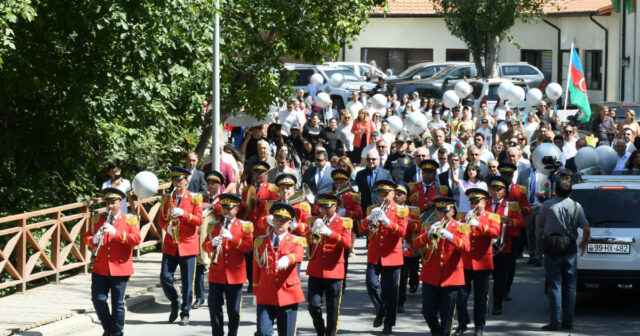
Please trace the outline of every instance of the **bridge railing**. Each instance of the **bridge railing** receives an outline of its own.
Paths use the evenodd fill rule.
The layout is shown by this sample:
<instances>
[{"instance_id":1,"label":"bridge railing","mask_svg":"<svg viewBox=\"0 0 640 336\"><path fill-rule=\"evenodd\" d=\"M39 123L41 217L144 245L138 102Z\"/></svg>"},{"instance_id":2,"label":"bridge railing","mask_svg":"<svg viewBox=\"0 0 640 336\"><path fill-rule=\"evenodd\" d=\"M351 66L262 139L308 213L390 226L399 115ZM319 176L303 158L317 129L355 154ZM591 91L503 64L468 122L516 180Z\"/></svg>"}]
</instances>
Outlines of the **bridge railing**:
<instances>
[{"instance_id":1,"label":"bridge railing","mask_svg":"<svg viewBox=\"0 0 640 336\"><path fill-rule=\"evenodd\" d=\"M82 238L89 228L90 217L94 213L105 213L106 209L101 199L75 203L0 218L0 242L7 242L0 249L0 279L7 279L0 283L0 290L17 285L26 293L27 283L46 277L55 276L55 281L59 282L61 273L69 270L81 268L86 272L91 261L91 253ZM141 243L134 249L139 257L141 249L161 243L164 233L156 219L160 207L159 196L140 200L131 192L127 197L130 213L140 215L140 225ZM170 182L159 186L158 195L164 194L170 187Z\"/></svg>"}]
</instances>

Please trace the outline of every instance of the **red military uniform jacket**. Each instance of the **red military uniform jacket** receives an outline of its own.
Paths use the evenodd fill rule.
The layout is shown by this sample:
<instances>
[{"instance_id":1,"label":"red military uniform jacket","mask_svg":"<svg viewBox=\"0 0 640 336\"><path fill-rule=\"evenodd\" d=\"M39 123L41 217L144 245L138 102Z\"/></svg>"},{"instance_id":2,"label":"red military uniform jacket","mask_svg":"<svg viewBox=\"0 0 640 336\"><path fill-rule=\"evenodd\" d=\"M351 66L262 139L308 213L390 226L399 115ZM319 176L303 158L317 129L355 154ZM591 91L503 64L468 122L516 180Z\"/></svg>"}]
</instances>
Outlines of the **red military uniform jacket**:
<instances>
[{"instance_id":1,"label":"red military uniform jacket","mask_svg":"<svg viewBox=\"0 0 640 336\"><path fill-rule=\"evenodd\" d=\"M114 220L113 225L116 230L116 236L106 233L97 257L93 262L93 268L92 272L104 276L129 276L133 274L132 255L133 247L138 245L141 240L138 226L139 224L137 216L119 213ZM90 220L90 227L84 237L85 244L94 249L98 247L92 243L94 236L100 229L106 221L106 215L100 216L92 216Z\"/></svg>"},{"instance_id":2,"label":"red military uniform jacket","mask_svg":"<svg viewBox=\"0 0 640 336\"><path fill-rule=\"evenodd\" d=\"M219 198L220 194L219 192L218 194L211 196L207 196L203 199L206 203L213 204L213 210L215 211L216 215L221 216L221 207Z\"/></svg>"},{"instance_id":3,"label":"red military uniform jacket","mask_svg":"<svg viewBox=\"0 0 640 336\"><path fill-rule=\"evenodd\" d=\"M419 251L413 247L413 241L421 231L422 223L420 217L420 209L415 206L409 206L409 216L407 229L404 238L405 242L404 243L408 248L404 251L403 256L406 257L419 257Z\"/></svg>"},{"instance_id":4,"label":"red military uniform jacket","mask_svg":"<svg viewBox=\"0 0 640 336\"><path fill-rule=\"evenodd\" d=\"M421 212L428 209L427 204L433 201L439 195L437 190L438 186L434 180L430 185L425 195L424 182L410 182L409 185L410 191L410 195L408 200L410 205L415 206L419 208Z\"/></svg>"},{"instance_id":5,"label":"red military uniform jacket","mask_svg":"<svg viewBox=\"0 0 640 336\"><path fill-rule=\"evenodd\" d=\"M241 205L240 212L241 213L247 212L243 219L256 224L260 218L266 214L265 206L269 200L278 200L278 192L279 188L275 185L264 182L259 185L259 187L254 197L260 198L260 202L258 206L254 206L250 212L247 204L250 200L247 199L250 186L246 186L243 190L242 194L242 198L245 203ZM254 236L266 235L265 227L261 227L255 224L254 228Z\"/></svg>"},{"instance_id":6,"label":"red military uniform jacket","mask_svg":"<svg viewBox=\"0 0 640 336\"><path fill-rule=\"evenodd\" d=\"M344 249L348 249L352 247L352 236L351 232L353 224L352 219L335 215L334 214L327 226L332 230L331 236L327 237L323 235L320 243L313 245L310 241L311 231L307 231L307 241L309 242L310 256L307 268L307 275L319 278L332 279L345 279L344 258ZM309 217L307 226L312 227L317 217Z\"/></svg>"},{"instance_id":7,"label":"red military uniform jacket","mask_svg":"<svg viewBox=\"0 0 640 336\"><path fill-rule=\"evenodd\" d=\"M525 222L523 216L519 213L520 208L517 202L509 202L509 209L507 213L507 217L509 218L509 223L501 223L501 225L504 229L504 238L505 246L500 253L511 253L511 238L513 230L520 230L525 226ZM487 198L487 204L485 210L489 212L494 213L500 216L504 216L505 212L505 208L507 204L508 198L502 199L496 211L494 211L492 198ZM501 233L502 236L502 230Z\"/></svg>"},{"instance_id":8,"label":"red military uniform jacket","mask_svg":"<svg viewBox=\"0 0 640 336\"><path fill-rule=\"evenodd\" d=\"M524 218L531 213L531 207L528 201L527 197L528 193L527 191L527 187L518 185L513 182L510 186L509 193L507 197L508 201L513 202L511 201L516 201L520 208L520 212ZM519 229L516 235L516 232L512 232L512 236L520 236L520 231Z\"/></svg>"},{"instance_id":9,"label":"red military uniform jacket","mask_svg":"<svg viewBox=\"0 0 640 336\"><path fill-rule=\"evenodd\" d=\"M407 229L409 213L409 208L405 206L400 206L392 201L386 212L386 216L390 219L390 223L388 227L380 223L377 230L373 232L368 231L370 223L366 219L360 222L359 227L360 232L367 232L369 237L369 242L367 256L367 263L376 264L380 262L382 266L400 266L404 263L402 247L402 241ZM371 205L366 211L368 216L374 208L379 205Z\"/></svg>"},{"instance_id":10,"label":"red military uniform jacket","mask_svg":"<svg viewBox=\"0 0 640 336\"><path fill-rule=\"evenodd\" d=\"M303 201L292 205L295 211L296 217L297 227L291 231L293 235L301 236L305 236L309 229L307 222L308 218L311 217L311 206L308 201Z\"/></svg>"},{"instance_id":11,"label":"red military uniform jacket","mask_svg":"<svg viewBox=\"0 0 640 336\"><path fill-rule=\"evenodd\" d=\"M354 192L346 192L340 196L340 203L338 204L338 208L345 208L345 214L341 217L346 217L351 218L355 223L363 218L363 213L362 208L360 204L361 200L360 195ZM319 205L315 203L312 207L312 214L319 215Z\"/></svg>"},{"instance_id":12,"label":"red military uniform jacket","mask_svg":"<svg viewBox=\"0 0 640 336\"><path fill-rule=\"evenodd\" d=\"M261 304L277 306L284 306L305 301L303 292L297 270L297 264L302 262L306 245L306 238L295 236L288 232L286 232L280 242L277 251L272 246L271 235L257 237L254 242L253 275L253 294L256 296L257 304ZM289 257L289 265L287 269L283 270L277 270L278 259L284 256Z\"/></svg>"},{"instance_id":13,"label":"red military uniform jacket","mask_svg":"<svg viewBox=\"0 0 640 336\"><path fill-rule=\"evenodd\" d=\"M233 237L231 240L225 238L222 245L222 249L218 258L218 265L213 265L213 259L217 249L211 245L211 241L220 234L222 223L215 225L213 231L208 234L202 246L205 251L212 254L211 258L212 262L210 266L209 277L209 282L220 284L243 284L247 279L244 253L251 252L253 244L253 227L252 223L234 218L229 226L229 230Z\"/></svg>"},{"instance_id":14,"label":"red military uniform jacket","mask_svg":"<svg viewBox=\"0 0 640 336\"><path fill-rule=\"evenodd\" d=\"M494 270L493 262L492 239L499 237L501 228L499 215L484 211L475 219L480 223L475 227L469 225L470 229L470 252L462 254L463 262L465 270ZM458 213L465 223L464 213Z\"/></svg>"},{"instance_id":15,"label":"red military uniform jacket","mask_svg":"<svg viewBox=\"0 0 640 336\"><path fill-rule=\"evenodd\" d=\"M442 237L435 247L427 235L431 225L438 225L439 222L423 224L421 233L414 241L415 247L420 248L427 248L426 256L423 260L423 266L420 275L420 280L428 284L441 287L452 286L459 286L465 284L464 271L462 257L462 253L470 251L469 240L469 226L464 224L460 224L452 218L447 225L446 230L453 234L453 240L452 242ZM426 260L429 258L430 249L433 249L430 260Z\"/></svg>"},{"instance_id":16,"label":"red military uniform jacket","mask_svg":"<svg viewBox=\"0 0 640 336\"><path fill-rule=\"evenodd\" d=\"M163 245L163 253L174 256L178 251L180 256L191 256L199 254L200 250L200 246L198 232L198 227L202 222L202 195L185 192L179 205L176 203L176 199L170 199L170 195L166 195L161 198L160 216L158 218L158 223L163 229L167 230L168 221L170 217L170 202L173 202L174 208L179 208L184 210L184 215L180 217L179 231L179 244L175 244L171 235L165 234Z\"/></svg>"}]
</instances>

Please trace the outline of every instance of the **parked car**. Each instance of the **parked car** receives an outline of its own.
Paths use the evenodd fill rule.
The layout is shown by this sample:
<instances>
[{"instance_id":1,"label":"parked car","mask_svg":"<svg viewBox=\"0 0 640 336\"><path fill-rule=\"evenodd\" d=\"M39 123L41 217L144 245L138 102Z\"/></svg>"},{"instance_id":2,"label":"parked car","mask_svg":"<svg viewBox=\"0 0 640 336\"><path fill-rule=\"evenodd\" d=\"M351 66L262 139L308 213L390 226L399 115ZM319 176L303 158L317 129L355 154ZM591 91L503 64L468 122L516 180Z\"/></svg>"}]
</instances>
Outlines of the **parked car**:
<instances>
[{"instance_id":1,"label":"parked car","mask_svg":"<svg viewBox=\"0 0 640 336\"><path fill-rule=\"evenodd\" d=\"M385 81L389 84L415 80L426 79L431 77L441 70L451 65L464 64L464 62L423 62L414 65L406 69L400 73L396 76L391 76Z\"/></svg>"},{"instance_id":2,"label":"parked car","mask_svg":"<svg viewBox=\"0 0 640 336\"><path fill-rule=\"evenodd\" d=\"M436 87L431 84L419 82L420 81L406 81L408 82L393 83L388 85L389 92L396 92L400 100L403 94L408 94L410 97L414 90L418 92L421 98L434 98L438 104L442 98L442 92Z\"/></svg>"},{"instance_id":3,"label":"parked car","mask_svg":"<svg viewBox=\"0 0 640 336\"><path fill-rule=\"evenodd\" d=\"M355 62L326 62L323 64L327 65L349 69L359 76L360 76L361 80L365 81L372 68L374 72L372 77L369 81L375 81L378 77L387 78L387 76L382 70L367 63Z\"/></svg>"},{"instance_id":4,"label":"parked car","mask_svg":"<svg viewBox=\"0 0 640 336\"><path fill-rule=\"evenodd\" d=\"M469 85L474 89L472 93L474 101L474 109L479 110L482 104L486 104L490 111L494 111L499 100L498 87L505 82L512 82L514 85L522 87L526 94L529 90L527 83L522 80L513 80L501 78L493 78L489 79L474 79L468 80ZM518 107L522 111L528 112L533 109L526 101L516 106L512 104L509 105L510 108Z\"/></svg>"},{"instance_id":5,"label":"parked car","mask_svg":"<svg viewBox=\"0 0 640 336\"><path fill-rule=\"evenodd\" d=\"M543 86L546 86L546 82L543 73L537 68L525 62L505 62L503 63L498 63L499 75L501 78L514 79L521 79L525 81L530 88L539 88Z\"/></svg>"}]
</instances>

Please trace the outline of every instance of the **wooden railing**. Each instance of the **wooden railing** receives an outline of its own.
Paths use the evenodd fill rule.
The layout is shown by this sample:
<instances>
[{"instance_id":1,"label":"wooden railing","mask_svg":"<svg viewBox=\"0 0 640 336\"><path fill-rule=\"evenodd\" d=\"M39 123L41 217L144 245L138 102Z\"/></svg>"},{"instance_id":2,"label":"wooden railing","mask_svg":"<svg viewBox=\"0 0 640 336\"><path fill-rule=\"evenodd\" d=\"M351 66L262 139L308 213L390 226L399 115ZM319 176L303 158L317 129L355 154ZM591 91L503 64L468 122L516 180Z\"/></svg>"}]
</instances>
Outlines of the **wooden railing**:
<instances>
[{"instance_id":1,"label":"wooden railing","mask_svg":"<svg viewBox=\"0 0 640 336\"><path fill-rule=\"evenodd\" d=\"M5 245L0 247L0 275L10 275L10 280L0 283L0 289L16 286L20 286L22 291L26 291L28 282L55 275L55 281L59 283L60 273L82 267L86 273L91 260L91 253L82 238L89 228L89 219L93 212L105 213L104 201L98 199L89 201L74 203L46 209L0 218L0 242L7 241ZM163 230L157 225L156 216L160 207L159 196L139 200L131 192L128 197L129 211L140 216L140 225L141 243L136 248L136 255L139 256L141 248L152 246L162 242ZM170 182L159 186L158 195L162 195L170 186ZM36 269L39 261L43 264Z\"/></svg>"}]
</instances>

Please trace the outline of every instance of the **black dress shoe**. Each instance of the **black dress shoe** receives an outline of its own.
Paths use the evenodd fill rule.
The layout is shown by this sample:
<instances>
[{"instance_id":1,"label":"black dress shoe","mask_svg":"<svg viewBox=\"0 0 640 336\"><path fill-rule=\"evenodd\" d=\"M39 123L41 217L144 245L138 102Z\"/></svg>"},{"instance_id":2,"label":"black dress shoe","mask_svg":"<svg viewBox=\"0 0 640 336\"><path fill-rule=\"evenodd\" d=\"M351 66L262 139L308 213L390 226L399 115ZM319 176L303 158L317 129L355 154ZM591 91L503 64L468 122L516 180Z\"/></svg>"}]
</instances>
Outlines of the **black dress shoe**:
<instances>
[{"instance_id":1,"label":"black dress shoe","mask_svg":"<svg viewBox=\"0 0 640 336\"><path fill-rule=\"evenodd\" d=\"M179 323L179 325L183 326L187 326L189 323L189 318L186 316L184 316Z\"/></svg>"},{"instance_id":2,"label":"black dress shoe","mask_svg":"<svg viewBox=\"0 0 640 336\"><path fill-rule=\"evenodd\" d=\"M530 258L527 262L527 265L531 265L535 263L536 259L531 258L531 260Z\"/></svg>"},{"instance_id":3,"label":"black dress shoe","mask_svg":"<svg viewBox=\"0 0 640 336\"><path fill-rule=\"evenodd\" d=\"M405 309L403 305L402 305L398 307L397 312L400 313L404 313L405 311Z\"/></svg>"},{"instance_id":4,"label":"black dress shoe","mask_svg":"<svg viewBox=\"0 0 640 336\"><path fill-rule=\"evenodd\" d=\"M463 333L467 330L467 326L465 325L459 325L453 334L459 336L465 334Z\"/></svg>"},{"instance_id":5,"label":"black dress shoe","mask_svg":"<svg viewBox=\"0 0 640 336\"><path fill-rule=\"evenodd\" d=\"M565 330L569 330L569 331L574 329L573 326L574 325L568 324L563 324L561 328L561 329Z\"/></svg>"},{"instance_id":6,"label":"black dress shoe","mask_svg":"<svg viewBox=\"0 0 640 336\"><path fill-rule=\"evenodd\" d=\"M102 335L103 336L110 336L110 333L108 331L104 331Z\"/></svg>"},{"instance_id":7,"label":"black dress shoe","mask_svg":"<svg viewBox=\"0 0 640 336\"><path fill-rule=\"evenodd\" d=\"M373 327L376 328L382 325L383 321L384 314L382 313L378 314L377 314L375 318L373 323Z\"/></svg>"},{"instance_id":8,"label":"black dress shoe","mask_svg":"<svg viewBox=\"0 0 640 336\"><path fill-rule=\"evenodd\" d=\"M417 291L417 286L410 286L409 293L416 293Z\"/></svg>"},{"instance_id":9,"label":"black dress shoe","mask_svg":"<svg viewBox=\"0 0 640 336\"><path fill-rule=\"evenodd\" d=\"M172 309L169 318L169 323L172 323L177 319L178 315L178 309L176 308L174 309Z\"/></svg>"},{"instance_id":10,"label":"black dress shoe","mask_svg":"<svg viewBox=\"0 0 640 336\"><path fill-rule=\"evenodd\" d=\"M383 334L387 335L392 333L392 327L390 326L385 326L382 331L382 335Z\"/></svg>"},{"instance_id":11,"label":"black dress shoe","mask_svg":"<svg viewBox=\"0 0 640 336\"><path fill-rule=\"evenodd\" d=\"M555 325L551 324L548 324L543 326L542 325L541 329L547 331L558 331L562 330L560 326Z\"/></svg>"},{"instance_id":12,"label":"black dress shoe","mask_svg":"<svg viewBox=\"0 0 640 336\"><path fill-rule=\"evenodd\" d=\"M205 302L205 300L201 299L196 299L192 306L192 309L197 309L203 306Z\"/></svg>"}]
</instances>

